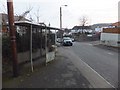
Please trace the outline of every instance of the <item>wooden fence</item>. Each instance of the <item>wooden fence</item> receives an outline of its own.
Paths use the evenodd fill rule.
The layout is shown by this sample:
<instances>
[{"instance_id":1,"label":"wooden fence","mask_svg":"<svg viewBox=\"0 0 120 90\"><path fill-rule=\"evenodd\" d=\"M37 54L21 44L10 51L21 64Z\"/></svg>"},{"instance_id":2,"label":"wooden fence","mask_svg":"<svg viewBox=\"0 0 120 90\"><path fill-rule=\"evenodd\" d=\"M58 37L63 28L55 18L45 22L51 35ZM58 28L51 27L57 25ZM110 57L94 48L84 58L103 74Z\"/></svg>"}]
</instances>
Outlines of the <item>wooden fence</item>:
<instances>
[{"instance_id":1,"label":"wooden fence","mask_svg":"<svg viewBox=\"0 0 120 90\"><path fill-rule=\"evenodd\" d=\"M103 33L113 33L120 34L120 28L103 28Z\"/></svg>"}]
</instances>

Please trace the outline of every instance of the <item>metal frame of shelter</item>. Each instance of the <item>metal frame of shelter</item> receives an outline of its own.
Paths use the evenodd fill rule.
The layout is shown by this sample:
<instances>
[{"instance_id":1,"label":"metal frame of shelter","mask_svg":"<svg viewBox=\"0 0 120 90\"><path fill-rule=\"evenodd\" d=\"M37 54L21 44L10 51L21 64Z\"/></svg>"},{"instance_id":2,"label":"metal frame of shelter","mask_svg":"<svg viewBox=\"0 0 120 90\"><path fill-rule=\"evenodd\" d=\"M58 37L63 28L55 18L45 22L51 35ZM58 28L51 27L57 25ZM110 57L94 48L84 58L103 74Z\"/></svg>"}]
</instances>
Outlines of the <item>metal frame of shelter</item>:
<instances>
[{"instance_id":1,"label":"metal frame of shelter","mask_svg":"<svg viewBox=\"0 0 120 90\"><path fill-rule=\"evenodd\" d=\"M46 35L45 36L44 46L45 44L44 48L45 46L45 54L47 54L49 48L48 44L49 45L52 43L48 43L49 39L49 37L48 37L50 33L50 30L59 30L61 29L52 27L48 26L44 25L46 24L42 25L33 23L24 21L17 21L19 22L15 22L15 26L19 26L22 27L27 28L27 31L28 29L30 40L29 38L30 42L30 55L31 67L32 73L33 71L33 63L32 58L33 60L32 56L33 50L33 39L32 41L33 37L33 33L35 32L37 36L38 31L40 33L40 37L41 37L40 42L41 46L40 44L40 52L42 55L42 42L43 44L42 39L42 34ZM55 45L56 43L56 32L55 34Z\"/></svg>"}]
</instances>

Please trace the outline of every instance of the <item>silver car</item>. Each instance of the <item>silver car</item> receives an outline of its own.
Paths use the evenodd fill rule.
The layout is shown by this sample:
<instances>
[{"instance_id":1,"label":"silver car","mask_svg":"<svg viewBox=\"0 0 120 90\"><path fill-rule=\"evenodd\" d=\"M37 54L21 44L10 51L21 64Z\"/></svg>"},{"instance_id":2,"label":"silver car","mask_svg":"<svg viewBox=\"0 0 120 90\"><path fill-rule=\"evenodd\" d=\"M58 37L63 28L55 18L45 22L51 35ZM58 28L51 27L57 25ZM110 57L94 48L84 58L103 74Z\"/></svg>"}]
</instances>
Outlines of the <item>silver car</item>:
<instances>
[{"instance_id":1,"label":"silver car","mask_svg":"<svg viewBox=\"0 0 120 90\"><path fill-rule=\"evenodd\" d=\"M62 42L63 46L72 46L73 44L72 40L70 39L72 38L63 38L63 44Z\"/></svg>"}]
</instances>

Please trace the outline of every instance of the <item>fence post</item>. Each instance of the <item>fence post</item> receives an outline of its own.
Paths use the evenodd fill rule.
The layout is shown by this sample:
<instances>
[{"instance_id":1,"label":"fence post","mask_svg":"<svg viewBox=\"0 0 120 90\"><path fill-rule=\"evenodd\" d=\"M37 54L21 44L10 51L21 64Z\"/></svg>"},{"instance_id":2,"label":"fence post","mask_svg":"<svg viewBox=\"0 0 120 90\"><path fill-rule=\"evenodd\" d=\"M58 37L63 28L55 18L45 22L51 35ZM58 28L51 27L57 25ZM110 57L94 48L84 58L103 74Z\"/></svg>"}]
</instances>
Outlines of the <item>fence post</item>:
<instances>
[{"instance_id":1,"label":"fence post","mask_svg":"<svg viewBox=\"0 0 120 90\"><path fill-rule=\"evenodd\" d=\"M40 27L40 56L42 56L42 29Z\"/></svg>"},{"instance_id":2,"label":"fence post","mask_svg":"<svg viewBox=\"0 0 120 90\"><path fill-rule=\"evenodd\" d=\"M31 66L31 70L33 73L33 67L32 54L32 23L30 26L30 56Z\"/></svg>"},{"instance_id":3,"label":"fence post","mask_svg":"<svg viewBox=\"0 0 120 90\"><path fill-rule=\"evenodd\" d=\"M47 28L45 24L45 44L46 56L46 67L47 65L47 50L48 52L47 47L47 43L48 45L47 40Z\"/></svg>"}]
</instances>

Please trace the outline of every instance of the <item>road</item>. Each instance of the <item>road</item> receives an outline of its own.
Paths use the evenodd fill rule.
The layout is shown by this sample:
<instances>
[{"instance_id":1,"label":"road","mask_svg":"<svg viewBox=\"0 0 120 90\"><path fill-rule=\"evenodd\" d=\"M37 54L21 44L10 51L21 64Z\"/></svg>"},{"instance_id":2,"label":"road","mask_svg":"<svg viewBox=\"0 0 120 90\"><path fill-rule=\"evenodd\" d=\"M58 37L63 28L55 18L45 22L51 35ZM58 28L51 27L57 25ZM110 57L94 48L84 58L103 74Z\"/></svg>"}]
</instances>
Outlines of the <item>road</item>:
<instances>
[{"instance_id":1,"label":"road","mask_svg":"<svg viewBox=\"0 0 120 90\"><path fill-rule=\"evenodd\" d=\"M95 72L99 76L103 79L103 81L107 82L109 84L112 85L113 87L118 87L118 53L114 51L108 50L106 49L99 48L92 45L92 44L89 43L85 43L85 42L74 42L74 45L72 47L64 47L64 46L61 48L62 50L61 50L63 53L65 53L65 55L69 56L74 64L79 68L82 68L80 67L80 64L83 61L87 67L88 66L90 68L90 70L89 69L81 69L83 73L84 74L86 75L86 77L89 77L88 79L91 79L92 80L93 79L94 82L94 77L92 79L91 78L93 73ZM84 73L85 71L86 70L86 73L89 74L89 75L87 75ZM93 70L94 72L89 72L90 70ZM76 59L79 59L79 61L76 61ZM90 77L90 74L91 74L91 77ZM88 71L89 73L87 73ZM86 68L86 67L83 67ZM98 79L95 79L98 80ZM102 80L101 83L102 83ZM73 57L75 57L73 58ZM87 70L89 70L87 71ZM95 82L96 83L96 81ZM78 66L77 65L78 65ZM82 65L81 66L82 66ZM99 79L100 80L100 79ZM92 82L92 81L91 82Z\"/></svg>"}]
</instances>

